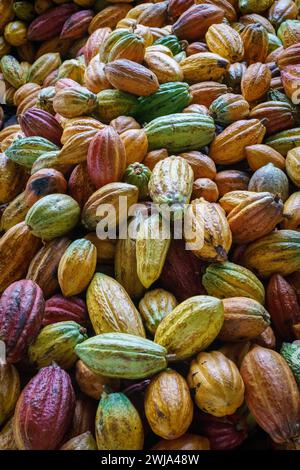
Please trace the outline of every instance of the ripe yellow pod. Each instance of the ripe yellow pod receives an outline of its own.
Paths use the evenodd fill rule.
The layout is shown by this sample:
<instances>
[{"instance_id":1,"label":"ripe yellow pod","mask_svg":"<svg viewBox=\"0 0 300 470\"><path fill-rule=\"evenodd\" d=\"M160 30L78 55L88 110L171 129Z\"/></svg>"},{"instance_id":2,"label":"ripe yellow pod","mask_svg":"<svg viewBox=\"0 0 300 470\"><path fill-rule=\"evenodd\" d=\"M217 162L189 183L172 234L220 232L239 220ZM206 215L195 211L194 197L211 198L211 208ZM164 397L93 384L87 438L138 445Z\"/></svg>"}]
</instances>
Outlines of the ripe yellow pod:
<instances>
[{"instance_id":1,"label":"ripe yellow pod","mask_svg":"<svg viewBox=\"0 0 300 470\"><path fill-rule=\"evenodd\" d=\"M128 129L120 134L120 136L125 148L126 160L126 164L127 166L135 162L142 162L147 154L148 148L148 142L146 132L142 129Z\"/></svg>"},{"instance_id":2,"label":"ripe yellow pod","mask_svg":"<svg viewBox=\"0 0 300 470\"><path fill-rule=\"evenodd\" d=\"M231 27L225 24L216 24L209 27L205 38L210 51L218 54L232 63L238 62L242 60L244 55L244 47L243 42L238 32Z\"/></svg>"},{"instance_id":3,"label":"ripe yellow pod","mask_svg":"<svg viewBox=\"0 0 300 470\"><path fill-rule=\"evenodd\" d=\"M157 328L155 336L155 342L166 348L169 354L174 354L176 360L184 360L207 348L218 335L223 324L224 318L224 308L222 302L218 298L202 295L198 295L190 298L181 303L168 315L164 318Z\"/></svg>"},{"instance_id":4,"label":"ripe yellow pod","mask_svg":"<svg viewBox=\"0 0 300 470\"><path fill-rule=\"evenodd\" d=\"M268 164L271 163L279 169L284 170L285 168L285 158L281 154L271 147L267 145L263 144L254 145L248 146L245 149L247 161L251 169L255 171Z\"/></svg>"},{"instance_id":5,"label":"ripe yellow pod","mask_svg":"<svg viewBox=\"0 0 300 470\"><path fill-rule=\"evenodd\" d=\"M184 435L192 422L193 414L193 404L188 386L185 379L178 372L168 369L159 373L156 377L152 379L146 391L145 400L145 411L147 419L153 432L163 438L169 440L176 439Z\"/></svg>"},{"instance_id":6,"label":"ripe yellow pod","mask_svg":"<svg viewBox=\"0 0 300 470\"><path fill-rule=\"evenodd\" d=\"M200 82L209 81L219 81L225 74L229 66L229 61L219 55L208 52L194 54L181 61L180 65L184 75L184 80L191 84Z\"/></svg>"},{"instance_id":7,"label":"ripe yellow pod","mask_svg":"<svg viewBox=\"0 0 300 470\"><path fill-rule=\"evenodd\" d=\"M241 83L242 94L248 102L256 101L263 97L266 94L270 87L272 75L270 70L266 64L258 63L249 66L243 75Z\"/></svg>"},{"instance_id":8,"label":"ripe yellow pod","mask_svg":"<svg viewBox=\"0 0 300 470\"><path fill-rule=\"evenodd\" d=\"M196 403L200 409L214 416L220 417L233 414L242 404L244 400L244 383L237 367L231 360L227 358L219 351L214 351L210 352L202 352L192 361L188 378L188 382L191 389L195 389L195 399Z\"/></svg>"},{"instance_id":9,"label":"ripe yellow pod","mask_svg":"<svg viewBox=\"0 0 300 470\"><path fill-rule=\"evenodd\" d=\"M145 337L144 329L141 317L125 289L114 279L102 273L96 273L87 291L87 306L89 314L94 330L98 334L113 332L127 333L133 335Z\"/></svg>"},{"instance_id":10,"label":"ripe yellow pod","mask_svg":"<svg viewBox=\"0 0 300 470\"><path fill-rule=\"evenodd\" d=\"M268 50L269 42L268 33L264 26L258 23L254 24L249 24L241 33L241 37L243 41L244 45L244 57L245 61L249 64L260 62L264 63L266 59L268 54Z\"/></svg>"},{"instance_id":11,"label":"ripe yellow pod","mask_svg":"<svg viewBox=\"0 0 300 470\"><path fill-rule=\"evenodd\" d=\"M300 187L300 148L296 148L289 151L286 158L286 171L289 177L292 181L297 187Z\"/></svg>"},{"instance_id":12,"label":"ripe yellow pod","mask_svg":"<svg viewBox=\"0 0 300 470\"><path fill-rule=\"evenodd\" d=\"M17 47L23 45L27 42L27 28L25 23L21 21L12 21L5 26L4 33L4 37L7 42L11 45Z\"/></svg>"},{"instance_id":13,"label":"ripe yellow pod","mask_svg":"<svg viewBox=\"0 0 300 470\"><path fill-rule=\"evenodd\" d=\"M232 242L232 236L225 212L219 204L207 202L204 198L193 200L188 210L186 219L188 223L188 233L185 233L185 239L190 250L200 258L206 261L218 261L222 262L227 260L227 255L230 249Z\"/></svg>"},{"instance_id":14,"label":"ripe yellow pod","mask_svg":"<svg viewBox=\"0 0 300 470\"><path fill-rule=\"evenodd\" d=\"M63 295L68 296L76 295L84 291L93 277L97 261L97 252L96 248L89 240L83 239L77 239L67 249L61 258L58 269L58 279Z\"/></svg>"},{"instance_id":15,"label":"ripe yellow pod","mask_svg":"<svg viewBox=\"0 0 300 470\"><path fill-rule=\"evenodd\" d=\"M146 51L145 57L144 59L145 63L150 70L155 73L160 84L161 83L174 82L179 81L183 81L183 73L179 64L173 58L162 52L152 52Z\"/></svg>"},{"instance_id":16,"label":"ripe yellow pod","mask_svg":"<svg viewBox=\"0 0 300 470\"><path fill-rule=\"evenodd\" d=\"M282 228L285 229L300 231L300 191L293 193L286 201L284 204L283 216L283 220L281 224Z\"/></svg>"},{"instance_id":17,"label":"ripe yellow pod","mask_svg":"<svg viewBox=\"0 0 300 470\"><path fill-rule=\"evenodd\" d=\"M139 299L143 295L145 288L141 283L138 277L137 273L136 250L136 241L128 237L125 239L120 239L117 241L115 253L115 277L118 282L123 286L131 298L135 299Z\"/></svg>"}]
</instances>

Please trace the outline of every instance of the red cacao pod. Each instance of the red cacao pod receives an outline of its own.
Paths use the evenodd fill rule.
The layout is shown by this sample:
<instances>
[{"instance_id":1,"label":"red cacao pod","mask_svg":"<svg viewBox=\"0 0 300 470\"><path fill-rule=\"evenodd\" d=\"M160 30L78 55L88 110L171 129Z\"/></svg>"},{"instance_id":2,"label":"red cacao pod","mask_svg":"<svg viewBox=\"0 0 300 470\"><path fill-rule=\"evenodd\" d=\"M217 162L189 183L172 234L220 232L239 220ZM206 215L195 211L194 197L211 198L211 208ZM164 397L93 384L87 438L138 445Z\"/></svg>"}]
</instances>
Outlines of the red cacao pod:
<instances>
[{"instance_id":1,"label":"red cacao pod","mask_svg":"<svg viewBox=\"0 0 300 470\"><path fill-rule=\"evenodd\" d=\"M61 31L60 38L65 39L79 39L83 37L88 30L89 25L93 17L93 10L82 10L75 13L68 18L65 22Z\"/></svg>"},{"instance_id":2,"label":"red cacao pod","mask_svg":"<svg viewBox=\"0 0 300 470\"><path fill-rule=\"evenodd\" d=\"M28 347L38 334L42 324L42 319L44 312L45 303L42 291L36 283L30 280L21 280L13 283L4 291L0 300L0 339L4 341L6 346L6 358L8 363L14 363L20 361L24 356Z\"/></svg>"},{"instance_id":3,"label":"red cacao pod","mask_svg":"<svg viewBox=\"0 0 300 470\"><path fill-rule=\"evenodd\" d=\"M26 186L25 192L25 196L26 204L30 207L36 202L43 197L47 195L57 193L62 194L66 193L67 187L67 183L62 173L54 169L45 168L38 171L33 174L29 179Z\"/></svg>"},{"instance_id":4,"label":"red cacao pod","mask_svg":"<svg viewBox=\"0 0 300 470\"><path fill-rule=\"evenodd\" d=\"M70 176L68 183L68 192L72 198L77 201L81 208L83 207L89 198L96 190L96 188L91 181L88 172L86 163L80 163L75 167Z\"/></svg>"},{"instance_id":5,"label":"red cacao pod","mask_svg":"<svg viewBox=\"0 0 300 470\"><path fill-rule=\"evenodd\" d=\"M39 136L45 138L50 141L59 146L61 145L61 138L63 130L61 126L58 122L53 115L41 109L32 107L28 109L22 114L19 115L19 122L21 129L24 133L26 137L35 136Z\"/></svg>"},{"instance_id":6,"label":"red cacao pod","mask_svg":"<svg viewBox=\"0 0 300 470\"><path fill-rule=\"evenodd\" d=\"M71 15L75 13L78 9L76 5L72 3L68 3L49 9L43 14L39 16L34 20L30 24L27 32L27 36L28 40L33 41L44 41L52 38L60 34L63 26L65 22Z\"/></svg>"},{"instance_id":7,"label":"red cacao pod","mask_svg":"<svg viewBox=\"0 0 300 470\"><path fill-rule=\"evenodd\" d=\"M271 316L271 320L277 335L281 339L288 342L296 338L293 331L293 325L300 323L300 308L295 290L280 274L274 274L269 281L266 292L266 306Z\"/></svg>"},{"instance_id":8,"label":"red cacao pod","mask_svg":"<svg viewBox=\"0 0 300 470\"><path fill-rule=\"evenodd\" d=\"M41 369L36 376L33 377L23 390L17 402L14 418L14 435L17 446L19 450L55 450L62 442L63 438L71 424L75 406L75 397L74 392L69 375L55 364Z\"/></svg>"},{"instance_id":9,"label":"red cacao pod","mask_svg":"<svg viewBox=\"0 0 300 470\"><path fill-rule=\"evenodd\" d=\"M210 445L212 450L228 450L233 449L241 445L243 441L247 438L248 432L246 420L244 417L237 414L223 417L217 417L201 412L197 418L196 422L197 428L197 433L201 434L209 439Z\"/></svg>"},{"instance_id":10,"label":"red cacao pod","mask_svg":"<svg viewBox=\"0 0 300 470\"><path fill-rule=\"evenodd\" d=\"M224 16L224 11L214 5L204 4L200 4L192 6L181 15L172 27L173 33L180 39L184 39L190 41L195 41L204 38L205 35L209 27L213 24L222 23Z\"/></svg>"},{"instance_id":11,"label":"red cacao pod","mask_svg":"<svg viewBox=\"0 0 300 470\"><path fill-rule=\"evenodd\" d=\"M88 315L86 306L85 302L81 299L76 297L64 297L63 295L57 294L48 299L45 304L45 311L42 324L44 326L55 323L63 321L74 321L79 324L85 326L88 320Z\"/></svg>"},{"instance_id":12,"label":"red cacao pod","mask_svg":"<svg viewBox=\"0 0 300 470\"><path fill-rule=\"evenodd\" d=\"M116 182L121 180L126 166L126 154L124 145L120 137L116 131L112 126L106 126L98 132L90 143L88 151L87 162L88 173L91 180L97 189L109 183Z\"/></svg>"},{"instance_id":13,"label":"red cacao pod","mask_svg":"<svg viewBox=\"0 0 300 470\"><path fill-rule=\"evenodd\" d=\"M250 411L259 425L270 435L271 439L277 443L292 443L298 440L300 436L300 408L299 391L294 377L288 365L281 355L271 349L267 349L256 345L252 350L248 352L244 359L240 370L245 386L245 396L247 405Z\"/></svg>"},{"instance_id":14,"label":"red cacao pod","mask_svg":"<svg viewBox=\"0 0 300 470\"><path fill-rule=\"evenodd\" d=\"M174 294L178 301L182 301L190 297L197 295L205 294L205 290L201 283L202 273L203 266L199 260L191 251L185 250L185 242L181 240L173 240L171 243L160 279L160 283L162 287Z\"/></svg>"},{"instance_id":15,"label":"red cacao pod","mask_svg":"<svg viewBox=\"0 0 300 470\"><path fill-rule=\"evenodd\" d=\"M169 16L175 19L176 19L181 15L193 5L194 5L194 0L170 0L168 4L168 12Z\"/></svg>"}]
</instances>

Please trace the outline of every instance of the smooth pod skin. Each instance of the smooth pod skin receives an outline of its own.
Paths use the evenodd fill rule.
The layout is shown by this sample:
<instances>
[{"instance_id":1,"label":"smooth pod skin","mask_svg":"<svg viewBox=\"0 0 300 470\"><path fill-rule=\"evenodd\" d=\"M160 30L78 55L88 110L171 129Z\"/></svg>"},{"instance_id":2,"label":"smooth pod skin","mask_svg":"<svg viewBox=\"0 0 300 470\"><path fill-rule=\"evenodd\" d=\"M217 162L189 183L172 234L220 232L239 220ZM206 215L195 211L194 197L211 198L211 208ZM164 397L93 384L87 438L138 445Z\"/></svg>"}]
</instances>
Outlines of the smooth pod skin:
<instances>
[{"instance_id":1,"label":"smooth pod skin","mask_svg":"<svg viewBox=\"0 0 300 470\"><path fill-rule=\"evenodd\" d=\"M98 407L95 425L97 446L99 450L140 450L143 448L144 436L143 425L140 417L136 409L127 397L122 393L113 393L109 394L103 393Z\"/></svg>"},{"instance_id":2,"label":"smooth pod skin","mask_svg":"<svg viewBox=\"0 0 300 470\"><path fill-rule=\"evenodd\" d=\"M168 369L155 376L147 388L145 399L145 412L149 423L154 433L165 439L170 440L178 438L185 434L191 423L193 418L193 404L187 384L184 378L178 372Z\"/></svg>"},{"instance_id":3,"label":"smooth pod skin","mask_svg":"<svg viewBox=\"0 0 300 470\"><path fill-rule=\"evenodd\" d=\"M163 346L167 349L169 354L175 354L177 360L182 360L190 357L202 350L206 349L218 334L222 326L224 319L224 309L221 301L213 297L199 295L188 299L180 304L168 315L164 318L157 328L155 336L155 342Z\"/></svg>"},{"instance_id":4,"label":"smooth pod skin","mask_svg":"<svg viewBox=\"0 0 300 470\"><path fill-rule=\"evenodd\" d=\"M20 394L20 379L19 374L17 370L13 365L9 364L0 364L0 425L2 426L6 421L13 413L16 403ZM1 432L0 434L0 450L1 448Z\"/></svg>"},{"instance_id":5,"label":"smooth pod skin","mask_svg":"<svg viewBox=\"0 0 300 470\"><path fill-rule=\"evenodd\" d=\"M178 439L170 440L162 440L157 443L152 449L153 450L163 451L174 450L178 451L179 450L183 451L210 450L210 444L207 438L192 434L186 434Z\"/></svg>"}]
</instances>

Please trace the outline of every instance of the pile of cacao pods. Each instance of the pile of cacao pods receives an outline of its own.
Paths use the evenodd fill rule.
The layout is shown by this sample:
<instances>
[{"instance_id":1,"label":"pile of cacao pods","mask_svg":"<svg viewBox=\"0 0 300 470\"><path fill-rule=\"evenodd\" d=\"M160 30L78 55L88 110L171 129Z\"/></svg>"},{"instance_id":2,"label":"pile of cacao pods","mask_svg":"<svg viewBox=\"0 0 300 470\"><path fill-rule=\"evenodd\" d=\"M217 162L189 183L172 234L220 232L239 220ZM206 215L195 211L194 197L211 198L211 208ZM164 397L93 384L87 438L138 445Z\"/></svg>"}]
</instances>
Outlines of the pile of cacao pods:
<instances>
[{"instance_id":1,"label":"pile of cacao pods","mask_svg":"<svg viewBox=\"0 0 300 470\"><path fill-rule=\"evenodd\" d=\"M284 0L176 0L147 2L126 0L48 0L24 1L0 0L0 88L2 103L15 108L16 122L5 122L5 114L0 107L0 345L5 357L0 360L0 450L173 450L223 450L260 445L269 449L300 449L300 265L300 1ZM190 237L156 237L164 221L159 206L177 207L174 219L181 214L200 237L196 245ZM97 229L105 217L101 209L108 204L115 209L115 219L109 220L116 237L100 238ZM119 210L120 197L125 198L128 209L140 202L147 210L143 217ZM120 228L138 220L137 236L120 237Z\"/></svg>"}]
</instances>

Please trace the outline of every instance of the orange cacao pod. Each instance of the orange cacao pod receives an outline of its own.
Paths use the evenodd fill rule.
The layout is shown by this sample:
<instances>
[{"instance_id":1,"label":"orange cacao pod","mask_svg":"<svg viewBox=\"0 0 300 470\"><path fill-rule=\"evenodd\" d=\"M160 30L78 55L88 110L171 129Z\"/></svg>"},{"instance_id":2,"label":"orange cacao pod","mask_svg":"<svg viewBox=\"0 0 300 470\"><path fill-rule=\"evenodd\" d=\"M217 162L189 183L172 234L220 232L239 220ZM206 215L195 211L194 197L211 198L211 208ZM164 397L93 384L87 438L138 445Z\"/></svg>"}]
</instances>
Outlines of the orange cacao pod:
<instances>
[{"instance_id":1,"label":"orange cacao pod","mask_svg":"<svg viewBox=\"0 0 300 470\"><path fill-rule=\"evenodd\" d=\"M278 443L290 442L299 438L300 430L300 410L299 391L294 377L289 367L281 355L274 351L256 345L244 358L241 368L241 374L245 385L246 395L246 402L257 423L269 434L272 440Z\"/></svg>"},{"instance_id":2,"label":"orange cacao pod","mask_svg":"<svg viewBox=\"0 0 300 470\"><path fill-rule=\"evenodd\" d=\"M205 35L208 29L212 24L221 23L224 17L224 11L214 5L203 4L205 5L194 5L184 12L182 14L174 24L172 28L173 33L179 38L191 41L204 38Z\"/></svg>"}]
</instances>

